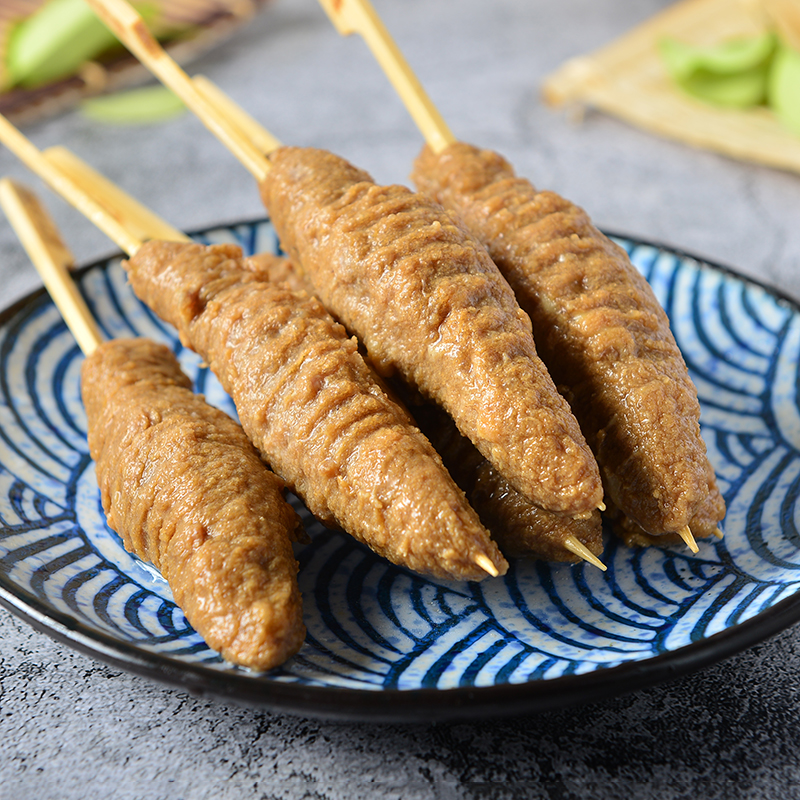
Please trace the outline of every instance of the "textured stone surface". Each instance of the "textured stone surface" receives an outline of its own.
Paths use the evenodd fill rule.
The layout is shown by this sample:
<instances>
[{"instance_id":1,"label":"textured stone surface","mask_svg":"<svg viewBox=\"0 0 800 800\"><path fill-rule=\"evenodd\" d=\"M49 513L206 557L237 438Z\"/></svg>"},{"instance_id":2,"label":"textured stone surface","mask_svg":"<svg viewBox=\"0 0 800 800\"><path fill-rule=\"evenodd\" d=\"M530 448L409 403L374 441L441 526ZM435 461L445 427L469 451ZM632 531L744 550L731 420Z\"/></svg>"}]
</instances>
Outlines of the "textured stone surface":
<instances>
[{"instance_id":1,"label":"textured stone surface","mask_svg":"<svg viewBox=\"0 0 800 800\"><path fill-rule=\"evenodd\" d=\"M800 633L794 628L725 662L665 685L582 707L498 722L406 726L327 723L200 700L100 664L38 633L0 610L0 796L1 800L96 798L325 798L459 798L623 798L674 800L682 798L783 798L800 796ZM666 5L665 0L496 0L489 4L478 0L375 0L376 6L457 135L499 149L540 186L557 190L586 207L603 228L662 242L722 262L800 298L800 177L734 161L651 136L593 112L578 125L538 102L539 81L566 58L599 46ZM339 39L314 0L278 0L256 23L196 65L287 142L327 147L363 166L382 182L404 182L422 140L359 39ZM190 228L262 214L257 192L247 174L190 115L160 126L133 128L100 127L73 113L26 130L39 147L65 144L179 227ZM0 219L0 272L6 304L40 284L5 222ZM113 249L86 221L40 189L82 263ZM42 188L6 151L0 151L0 170Z\"/></svg>"},{"instance_id":2,"label":"textured stone surface","mask_svg":"<svg viewBox=\"0 0 800 800\"><path fill-rule=\"evenodd\" d=\"M379 797L408 799L515 798L678 800L685 798L755 798L779 800L800 795L800 703L797 696L800 641L793 630L726 662L663 686L595 704L522 718L476 724L404 725L333 724L201 700L104 666L50 641L4 613L0 617L3 656L0 660L0 798L22 800L30 797L135 800L153 798L243 797L267 800L290 798L345 800Z\"/></svg>"}]
</instances>

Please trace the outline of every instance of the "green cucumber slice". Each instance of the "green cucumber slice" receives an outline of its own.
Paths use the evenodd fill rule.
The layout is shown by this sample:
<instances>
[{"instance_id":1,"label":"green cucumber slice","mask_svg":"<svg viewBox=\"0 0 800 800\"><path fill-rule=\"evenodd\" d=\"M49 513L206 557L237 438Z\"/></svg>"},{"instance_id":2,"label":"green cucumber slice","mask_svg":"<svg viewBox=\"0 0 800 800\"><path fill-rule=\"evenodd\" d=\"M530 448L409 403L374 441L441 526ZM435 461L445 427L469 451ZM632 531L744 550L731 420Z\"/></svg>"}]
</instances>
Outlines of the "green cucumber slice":
<instances>
[{"instance_id":1,"label":"green cucumber slice","mask_svg":"<svg viewBox=\"0 0 800 800\"><path fill-rule=\"evenodd\" d=\"M669 74L678 85L689 94L707 102L726 107L745 108L766 102L769 69L776 49L776 37L771 32L749 39L736 39L708 47L698 47L670 38L662 39L659 43L659 51Z\"/></svg>"},{"instance_id":2,"label":"green cucumber slice","mask_svg":"<svg viewBox=\"0 0 800 800\"><path fill-rule=\"evenodd\" d=\"M82 101L81 110L89 118L98 122L113 124L149 124L162 121L176 116L184 111L185 107L181 100L166 87L155 85L92 98Z\"/></svg>"},{"instance_id":3,"label":"green cucumber slice","mask_svg":"<svg viewBox=\"0 0 800 800\"><path fill-rule=\"evenodd\" d=\"M800 135L800 52L782 44L776 53L770 75L768 91L768 103L782 124L795 133Z\"/></svg>"},{"instance_id":4,"label":"green cucumber slice","mask_svg":"<svg viewBox=\"0 0 800 800\"><path fill-rule=\"evenodd\" d=\"M9 36L6 61L8 84L25 88L34 88L75 74L84 63L93 59L115 46L120 46L116 38L98 18L84 0L50 0L38 11L15 26ZM145 18L152 18L157 12L156 7L151 4L145 7L136 6Z\"/></svg>"}]
</instances>

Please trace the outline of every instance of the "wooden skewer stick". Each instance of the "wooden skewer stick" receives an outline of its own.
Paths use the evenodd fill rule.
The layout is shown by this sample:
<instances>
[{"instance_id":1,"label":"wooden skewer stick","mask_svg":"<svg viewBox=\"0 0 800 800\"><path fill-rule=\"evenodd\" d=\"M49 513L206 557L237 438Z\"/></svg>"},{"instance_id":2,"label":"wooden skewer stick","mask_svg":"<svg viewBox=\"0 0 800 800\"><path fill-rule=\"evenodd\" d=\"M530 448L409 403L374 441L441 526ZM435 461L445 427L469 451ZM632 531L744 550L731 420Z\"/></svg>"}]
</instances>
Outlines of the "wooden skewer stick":
<instances>
[{"instance_id":1,"label":"wooden skewer stick","mask_svg":"<svg viewBox=\"0 0 800 800\"><path fill-rule=\"evenodd\" d=\"M457 140L416 77L372 6L368 0L318 0L341 35L358 33L365 41L398 94L429 145L436 154Z\"/></svg>"},{"instance_id":2,"label":"wooden skewer stick","mask_svg":"<svg viewBox=\"0 0 800 800\"><path fill-rule=\"evenodd\" d=\"M152 240L183 242L191 241L189 237L169 224L146 207L135 200L64 147L56 146L43 151L45 158L67 176L76 188L92 198L132 236L141 241Z\"/></svg>"},{"instance_id":3,"label":"wooden skewer stick","mask_svg":"<svg viewBox=\"0 0 800 800\"><path fill-rule=\"evenodd\" d=\"M474 562L491 576L494 577L498 577L499 573L497 569L490 559L485 554L477 554L473 556Z\"/></svg>"},{"instance_id":4,"label":"wooden skewer stick","mask_svg":"<svg viewBox=\"0 0 800 800\"><path fill-rule=\"evenodd\" d=\"M62 240L53 221L32 191L6 177L0 183L0 203L23 246L40 275L50 295L84 354L89 356L103 340L98 327L76 285L69 275L69 270L74 264L71 253Z\"/></svg>"},{"instance_id":5,"label":"wooden skewer stick","mask_svg":"<svg viewBox=\"0 0 800 800\"><path fill-rule=\"evenodd\" d=\"M141 241L132 236L120 223L92 198L82 191L40 152L36 147L0 114L0 141L8 147L27 166L57 193L78 210L128 254L134 253L141 245Z\"/></svg>"},{"instance_id":6,"label":"wooden skewer stick","mask_svg":"<svg viewBox=\"0 0 800 800\"><path fill-rule=\"evenodd\" d=\"M607 570L607 566L574 536L568 536L561 543L564 547L575 555L603 571Z\"/></svg>"},{"instance_id":7,"label":"wooden skewer stick","mask_svg":"<svg viewBox=\"0 0 800 800\"><path fill-rule=\"evenodd\" d=\"M687 525L677 532L681 538L693 553L699 552L699 548L689 526Z\"/></svg>"},{"instance_id":8,"label":"wooden skewer stick","mask_svg":"<svg viewBox=\"0 0 800 800\"><path fill-rule=\"evenodd\" d=\"M190 241L189 237L177 230L95 171L64 147L53 147L44 152L40 151L4 118L0 115L0 141L8 147L37 175L41 178L59 195L85 216L130 256L136 253L145 240Z\"/></svg>"},{"instance_id":9,"label":"wooden skewer stick","mask_svg":"<svg viewBox=\"0 0 800 800\"><path fill-rule=\"evenodd\" d=\"M197 75L191 78L196 89L203 94L207 102L216 107L218 113L225 117L229 124L238 129L241 136L247 139L263 154L268 154L281 147L281 142L271 133L249 115L214 83L204 76Z\"/></svg>"},{"instance_id":10,"label":"wooden skewer stick","mask_svg":"<svg viewBox=\"0 0 800 800\"><path fill-rule=\"evenodd\" d=\"M319 0L321 4L340 34L349 35L355 32L362 36L434 152L440 152L456 139L410 67L379 17L368 0Z\"/></svg>"},{"instance_id":11,"label":"wooden skewer stick","mask_svg":"<svg viewBox=\"0 0 800 800\"><path fill-rule=\"evenodd\" d=\"M259 182L263 180L270 164L248 138L227 121L225 117L166 52L149 30L139 13L125 0L88 0L90 6L117 37L146 67L179 97L185 104L234 155L253 175Z\"/></svg>"}]
</instances>

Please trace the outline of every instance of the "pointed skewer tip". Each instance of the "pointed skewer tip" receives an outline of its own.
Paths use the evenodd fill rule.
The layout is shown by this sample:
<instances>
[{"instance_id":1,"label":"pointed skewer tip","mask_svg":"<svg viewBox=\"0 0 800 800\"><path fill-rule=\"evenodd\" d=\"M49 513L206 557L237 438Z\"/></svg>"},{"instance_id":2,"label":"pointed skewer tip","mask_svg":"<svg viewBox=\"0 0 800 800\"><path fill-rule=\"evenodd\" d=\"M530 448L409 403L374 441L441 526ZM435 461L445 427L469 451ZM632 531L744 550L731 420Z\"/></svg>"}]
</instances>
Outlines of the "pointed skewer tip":
<instances>
[{"instance_id":1,"label":"pointed skewer tip","mask_svg":"<svg viewBox=\"0 0 800 800\"><path fill-rule=\"evenodd\" d=\"M699 552L699 548L688 525L677 532L681 538L693 553Z\"/></svg>"},{"instance_id":2,"label":"pointed skewer tip","mask_svg":"<svg viewBox=\"0 0 800 800\"><path fill-rule=\"evenodd\" d=\"M498 577L500 573L492 561L485 554L476 554L473 559L475 563L491 576L494 577Z\"/></svg>"},{"instance_id":3,"label":"pointed skewer tip","mask_svg":"<svg viewBox=\"0 0 800 800\"><path fill-rule=\"evenodd\" d=\"M578 539L573 536L568 536L562 543L564 547L575 555L603 571L607 571L607 566L585 546Z\"/></svg>"}]
</instances>

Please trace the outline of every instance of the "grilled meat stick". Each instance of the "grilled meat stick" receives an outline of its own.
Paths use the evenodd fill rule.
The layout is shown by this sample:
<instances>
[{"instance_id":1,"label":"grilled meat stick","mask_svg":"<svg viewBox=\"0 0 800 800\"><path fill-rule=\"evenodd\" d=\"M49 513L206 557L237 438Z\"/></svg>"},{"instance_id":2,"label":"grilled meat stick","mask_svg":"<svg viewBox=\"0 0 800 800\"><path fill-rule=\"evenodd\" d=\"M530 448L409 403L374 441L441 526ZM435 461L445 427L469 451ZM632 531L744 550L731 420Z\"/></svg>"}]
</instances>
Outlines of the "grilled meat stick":
<instances>
[{"instance_id":1,"label":"grilled meat stick","mask_svg":"<svg viewBox=\"0 0 800 800\"><path fill-rule=\"evenodd\" d=\"M368 0L319 0L340 34L361 34L428 142L414 169L417 186L442 202L484 242L533 320L541 355L568 395L599 461L619 535L631 543L674 540L673 532L696 551L692 529L700 536L721 535L716 525L726 512L699 434L697 398L663 312L650 289L625 256L593 227L583 212L551 192L537 192L530 183L517 178L508 164L496 154L459 144L401 54Z\"/></svg>"},{"instance_id":2,"label":"grilled meat stick","mask_svg":"<svg viewBox=\"0 0 800 800\"><path fill-rule=\"evenodd\" d=\"M411 569L448 578L476 580L505 573L507 563L429 443L375 384L354 343L316 300L265 284L242 269L240 249L232 246L205 247L190 243L177 231L178 242L140 242L142 218L150 227L154 216L73 156L63 168L63 149L44 155L0 116L1 139L48 184L120 244L132 257L128 264L134 289L167 321L172 321L185 343L199 351L233 397L246 433L269 463L321 518L331 520L378 552ZM134 221L123 205L137 207Z\"/></svg>"},{"instance_id":3,"label":"grilled meat stick","mask_svg":"<svg viewBox=\"0 0 800 800\"><path fill-rule=\"evenodd\" d=\"M530 501L546 509L572 516L589 515L603 503L598 468L576 421L536 353L529 317L521 311L511 290L482 246L451 221L437 205L401 186L378 187L367 174L329 152L307 148L281 147L271 154L271 168L261 185L262 196L287 253L303 270L324 304L362 341L373 364L383 374L397 373L426 397L446 409L460 429L509 482Z\"/></svg>"},{"instance_id":4,"label":"grilled meat stick","mask_svg":"<svg viewBox=\"0 0 800 800\"><path fill-rule=\"evenodd\" d=\"M597 466L574 417L536 354L528 317L520 309L511 291L481 244L452 223L437 205L401 187L376 186L368 175L329 153L313 149L281 148L270 138L271 160L267 161L246 129L219 112L219 105L170 58L148 30L141 16L124 0L88 0L95 11L135 55L188 105L259 180L263 197L285 247L308 276L323 302L364 344L378 369L399 371L407 381L447 409L460 428L518 491L544 508L569 515L585 515L602 506L602 487Z\"/></svg>"},{"instance_id":5,"label":"grilled meat stick","mask_svg":"<svg viewBox=\"0 0 800 800\"><path fill-rule=\"evenodd\" d=\"M282 482L268 470L238 424L192 392L190 381L169 349L146 339L102 341L96 325L66 270L72 260L51 220L32 193L6 179L0 187L0 201L86 357L82 367L82 393L87 415L89 448L95 463L103 506L111 527L119 533L127 549L160 569L192 627L230 662L262 671L281 664L301 648L305 633L295 560L290 541L299 529L299 519L284 498Z\"/></svg>"},{"instance_id":6,"label":"grilled meat stick","mask_svg":"<svg viewBox=\"0 0 800 800\"><path fill-rule=\"evenodd\" d=\"M596 510L588 517L573 519L538 508L517 492L457 429L449 415L436 405L418 402L405 387L400 387L393 381L389 390L396 389L395 394L406 395L404 406L409 410L413 419L440 454L445 466L462 489L506 557L527 557L553 561L575 562L582 559L605 571L605 565L597 558L603 551L602 530L600 512ZM267 281L281 282L295 290L313 294L313 288L288 259L267 253L261 253L245 259L244 265Z\"/></svg>"},{"instance_id":7,"label":"grilled meat stick","mask_svg":"<svg viewBox=\"0 0 800 800\"><path fill-rule=\"evenodd\" d=\"M89 444L109 525L120 535L127 549L156 566L167 580L178 605L209 646L234 663L261 670L277 667L300 649L305 635L301 598L296 579L298 567L290 544L300 520L283 495L284 483L268 470L239 424L192 392L191 382L168 347L142 338L103 343L84 362L81 373L83 398L87 414Z\"/></svg>"},{"instance_id":8,"label":"grilled meat stick","mask_svg":"<svg viewBox=\"0 0 800 800\"><path fill-rule=\"evenodd\" d=\"M724 505L713 478L699 428L700 409L697 396L665 314L646 281L631 264L626 253L596 229L582 210L553 192L539 191L528 181L517 177L508 162L496 153L456 142L437 154L427 146L414 164L413 179L419 188L442 203L480 238L513 288L520 303L533 320L539 352L557 384L563 387L600 465L609 503L629 521L622 529L656 535L677 533L688 526L698 536L711 535L724 515Z\"/></svg>"},{"instance_id":9,"label":"grilled meat stick","mask_svg":"<svg viewBox=\"0 0 800 800\"><path fill-rule=\"evenodd\" d=\"M241 424L267 461L323 523L339 526L388 559L420 573L461 580L476 580L504 573L508 565L427 440L374 381L354 342L316 299L265 282L243 268L241 250L234 246L146 242L126 264L132 288L161 318L175 326L185 344L198 352L208 363L236 404Z\"/></svg>"}]
</instances>

